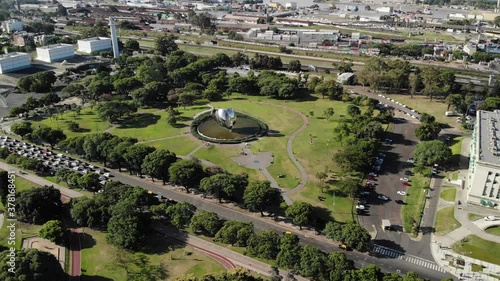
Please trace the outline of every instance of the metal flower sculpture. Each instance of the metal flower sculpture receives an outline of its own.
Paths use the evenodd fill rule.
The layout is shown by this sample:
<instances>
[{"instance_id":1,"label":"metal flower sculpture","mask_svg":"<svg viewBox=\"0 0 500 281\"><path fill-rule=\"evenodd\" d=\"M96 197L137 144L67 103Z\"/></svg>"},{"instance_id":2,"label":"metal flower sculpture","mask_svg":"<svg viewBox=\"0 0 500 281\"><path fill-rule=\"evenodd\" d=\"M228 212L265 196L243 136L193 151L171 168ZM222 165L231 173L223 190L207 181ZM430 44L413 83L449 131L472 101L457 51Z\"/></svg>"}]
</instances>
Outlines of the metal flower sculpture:
<instances>
[{"instance_id":1,"label":"metal flower sculpture","mask_svg":"<svg viewBox=\"0 0 500 281\"><path fill-rule=\"evenodd\" d=\"M236 121L236 115L233 109L231 108L226 109L220 108L218 109L212 108L211 113L212 118L214 118L219 124L220 125L228 129L232 129Z\"/></svg>"}]
</instances>

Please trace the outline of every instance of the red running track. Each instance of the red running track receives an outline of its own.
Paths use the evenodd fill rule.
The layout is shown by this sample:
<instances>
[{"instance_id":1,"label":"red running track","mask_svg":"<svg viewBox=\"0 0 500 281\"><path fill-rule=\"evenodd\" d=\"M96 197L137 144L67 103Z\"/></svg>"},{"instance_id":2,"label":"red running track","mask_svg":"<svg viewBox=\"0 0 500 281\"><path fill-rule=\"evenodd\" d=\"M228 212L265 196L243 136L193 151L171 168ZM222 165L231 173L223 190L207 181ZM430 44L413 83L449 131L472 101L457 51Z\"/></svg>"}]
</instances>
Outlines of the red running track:
<instances>
[{"instance_id":1,"label":"red running track","mask_svg":"<svg viewBox=\"0 0 500 281\"><path fill-rule=\"evenodd\" d=\"M70 272L70 276L69 280L72 281L78 281L80 280L81 270L81 252L80 229L71 229L70 238L70 251L71 259Z\"/></svg>"}]
</instances>

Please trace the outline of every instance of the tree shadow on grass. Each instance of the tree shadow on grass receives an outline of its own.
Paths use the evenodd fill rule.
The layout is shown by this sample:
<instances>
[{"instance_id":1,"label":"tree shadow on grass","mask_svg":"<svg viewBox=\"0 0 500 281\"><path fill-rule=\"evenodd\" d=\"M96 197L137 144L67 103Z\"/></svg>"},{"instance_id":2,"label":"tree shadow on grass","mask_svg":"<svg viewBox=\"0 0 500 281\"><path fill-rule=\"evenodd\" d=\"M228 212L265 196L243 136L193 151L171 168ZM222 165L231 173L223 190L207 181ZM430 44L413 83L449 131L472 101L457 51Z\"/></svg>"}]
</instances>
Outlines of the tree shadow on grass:
<instances>
[{"instance_id":1,"label":"tree shadow on grass","mask_svg":"<svg viewBox=\"0 0 500 281\"><path fill-rule=\"evenodd\" d=\"M108 277L98 276L93 276L82 274L81 279L83 281L113 281L113 279L107 278ZM75 280L80 280L80 278L76 279L77 278L71 278L70 281ZM83 269L82 270L83 272Z\"/></svg>"},{"instance_id":2,"label":"tree shadow on grass","mask_svg":"<svg viewBox=\"0 0 500 281\"><path fill-rule=\"evenodd\" d=\"M190 117L183 116L180 116L176 117L177 121L182 122L190 121L194 120Z\"/></svg>"},{"instance_id":3,"label":"tree shadow on grass","mask_svg":"<svg viewBox=\"0 0 500 281\"><path fill-rule=\"evenodd\" d=\"M90 234L82 232L82 233L79 234L80 238L81 245L81 249L86 249L94 247L96 244L96 242L94 238Z\"/></svg>"},{"instance_id":4,"label":"tree shadow on grass","mask_svg":"<svg viewBox=\"0 0 500 281\"><path fill-rule=\"evenodd\" d=\"M149 113L144 113L142 114L138 114L136 115L119 126L120 129L140 128L144 128L148 126L157 124L161 117L158 115L153 114Z\"/></svg>"},{"instance_id":5,"label":"tree shadow on grass","mask_svg":"<svg viewBox=\"0 0 500 281\"><path fill-rule=\"evenodd\" d=\"M162 254L167 253L176 249L185 247L185 242L181 240L187 238L187 234L181 232L172 228L172 231L183 236L179 240L163 234L162 233L154 232L150 234L146 237L146 241L144 247L143 245L142 251L147 254Z\"/></svg>"},{"instance_id":6,"label":"tree shadow on grass","mask_svg":"<svg viewBox=\"0 0 500 281\"><path fill-rule=\"evenodd\" d=\"M283 137L284 135L279 132L280 131L274 130L269 130L268 132L268 136L271 137Z\"/></svg>"},{"instance_id":7,"label":"tree shadow on grass","mask_svg":"<svg viewBox=\"0 0 500 281\"><path fill-rule=\"evenodd\" d=\"M179 129L184 128L189 126L186 124L181 123L177 123L172 126L173 127Z\"/></svg>"}]
</instances>

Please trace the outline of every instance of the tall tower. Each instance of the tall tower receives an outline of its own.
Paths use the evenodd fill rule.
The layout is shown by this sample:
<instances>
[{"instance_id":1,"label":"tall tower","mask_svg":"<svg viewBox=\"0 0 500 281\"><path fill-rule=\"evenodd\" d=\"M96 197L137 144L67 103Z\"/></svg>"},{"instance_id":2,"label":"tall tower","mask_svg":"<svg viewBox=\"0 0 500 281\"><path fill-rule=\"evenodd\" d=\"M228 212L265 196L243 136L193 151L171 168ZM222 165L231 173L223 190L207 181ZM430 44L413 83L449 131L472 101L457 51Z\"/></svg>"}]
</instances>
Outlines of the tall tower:
<instances>
[{"instance_id":1,"label":"tall tower","mask_svg":"<svg viewBox=\"0 0 500 281\"><path fill-rule=\"evenodd\" d=\"M109 23L111 35L113 51L114 58L118 58L120 54L119 51L119 49L117 35L115 23L115 21L113 17L109 17Z\"/></svg>"}]
</instances>

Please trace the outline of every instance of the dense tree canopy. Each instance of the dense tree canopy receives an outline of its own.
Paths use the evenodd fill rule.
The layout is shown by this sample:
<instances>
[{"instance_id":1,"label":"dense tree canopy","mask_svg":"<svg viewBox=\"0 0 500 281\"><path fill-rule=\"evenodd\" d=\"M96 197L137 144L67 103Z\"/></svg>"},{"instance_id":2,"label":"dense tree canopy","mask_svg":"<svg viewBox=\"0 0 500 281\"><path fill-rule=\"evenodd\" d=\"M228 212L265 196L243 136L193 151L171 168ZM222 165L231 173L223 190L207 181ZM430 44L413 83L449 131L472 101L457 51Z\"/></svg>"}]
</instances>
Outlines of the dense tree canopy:
<instances>
[{"instance_id":1,"label":"dense tree canopy","mask_svg":"<svg viewBox=\"0 0 500 281\"><path fill-rule=\"evenodd\" d=\"M452 154L451 149L443 142L439 140L434 140L432 141L427 141L420 143L416 146L415 153L415 158L417 162L424 165L443 164L447 162L450 158Z\"/></svg>"},{"instance_id":2,"label":"dense tree canopy","mask_svg":"<svg viewBox=\"0 0 500 281\"><path fill-rule=\"evenodd\" d=\"M52 187L45 186L41 188L37 188L19 192L16 199L16 204L17 220L25 222L39 224L45 223L49 220L54 218L59 215L61 208L61 194L59 190Z\"/></svg>"},{"instance_id":3,"label":"dense tree canopy","mask_svg":"<svg viewBox=\"0 0 500 281\"><path fill-rule=\"evenodd\" d=\"M47 252L34 249L24 249L16 251L16 259L14 275L8 271L10 258L8 255L9 251L0 252L0 280L7 281L17 281L21 280L32 281L63 281L68 279L68 278L60 264L53 254Z\"/></svg>"}]
</instances>

